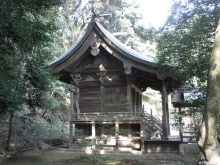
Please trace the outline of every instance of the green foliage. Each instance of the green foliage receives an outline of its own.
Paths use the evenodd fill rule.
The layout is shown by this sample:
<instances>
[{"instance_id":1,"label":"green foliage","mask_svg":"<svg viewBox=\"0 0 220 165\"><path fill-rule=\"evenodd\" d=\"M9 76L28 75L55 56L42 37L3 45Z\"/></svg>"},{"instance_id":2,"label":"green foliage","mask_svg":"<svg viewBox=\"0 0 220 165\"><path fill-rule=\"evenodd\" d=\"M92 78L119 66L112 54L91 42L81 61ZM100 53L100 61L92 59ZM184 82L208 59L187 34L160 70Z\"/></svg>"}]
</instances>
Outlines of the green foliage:
<instances>
[{"instance_id":1,"label":"green foliage","mask_svg":"<svg viewBox=\"0 0 220 165\"><path fill-rule=\"evenodd\" d=\"M178 79L185 81L185 87L192 88L200 86L202 89L202 91L206 91L208 70L209 60L210 57L214 39L214 32L217 26L217 21L218 23L220 9L219 2L215 0L202 1L176 1L172 7L171 14L164 25L156 39L157 43L157 50L158 66L163 68L166 73ZM206 93L196 97L196 99L189 98L186 103L190 106L191 104L198 106L198 108L192 112L192 116L195 122L197 115L200 119L201 114L204 112L205 106ZM179 115L177 119L181 118ZM198 130L198 125L196 129Z\"/></svg>"},{"instance_id":2,"label":"green foliage","mask_svg":"<svg viewBox=\"0 0 220 165\"><path fill-rule=\"evenodd\" d=\"M55 80L49 73L45 67L52 58L52 50L48 48L50 47L53 40L51 37L53 33L57 28L56 21L50 19L50 15L52 10L55 6L60 4L60 0L38 1L32 1L14 0L8 1L0 0L0 51L0 116L8 119L9 115L13 122L14 115L18 115L19 110L22 117L29 118L35 116L40 109L44 109L55 106L47 104L52 102L50 95L51 91L50 82ZM11 121L9 127L6 147L9 146L12 129L13 129ZM34 127L32 124L32 128L26 128L26 132L30 131L30 136Z\"/></svg>"},{"instance_id":3,"label":"green foliage","mask_svg":"<svg viewBox=\"0 0 220 165\"><path fill-rule=\"evenodd\" d=\"M161 34L157 39L157 47L159 64L163 66L167 65L172 67L165 68L168 73L179 79L187 80L189 85L195 85L195 76L196 78L196 82L198 86L206 86L207 75L208 65L209 58L212 47L214 37L213 33L217 25L216 20L218 20L219 11L219 6L218 1L189 1L185 2L181 1L176 1L172 8L171 14L168 19L166 23L160 32Z\"/></svg>"},{"instance_id":4,"label":"green foliage","mask_svg":"<svg viewBox=\"0 0 220 165\"><path fill-rule=\"evenodd\" d=\"M1 53L0 86L2 90L0 92L0 100L1 104L0 109L1 114L6 111L11 113L16 110L22 109L21 105L26 104L32 107L38 107L42 104L36 103L40 100L43 100L44 92L49 89L48 87L51 80L48 71L44 68L51 58L50 52L47 48L50 44L51 38L50 36L56 28L56 24L48 19L48 10L56 4L60 4L58 0L53 0L45 2L43 1L35 1L31 2L27 1L5 1L1 0L0 25L0 37L1 47L0 51Z\"/></svg>"},{"instance_id":5,"label":"green foliage","mask_svg":"<svg viewBox=\"0 0 220 165\"><path fill-rule=\"evenodd\" d=\"M56 142L61 143L67 139L69 135L69 131L68 126L70 124L59 122L61 121L57 119L56 115L53 116L53 121L48 121L44 119L39 115L32 116L28 116L21 112L16 114L14 117L13 127L13 131L11 139L11 144L12 142L15 146L15 150L16 152L24 148L33 148L37 149L38 148L47 149L52 146L50 145L57 144ZM7 136L7 134L5 134L8 123L7 121L2 120L1 124L0 135L0 146L4 146L6 142Z\"/></svg>"},{"instance_id":6,"label":"green foliage","mask_svg":"<svg viewBox=\"0 0 220 165\"><path fill-rule=\"evenodd\" d=\"M189 151L191 150L187 151L186 150L185 155L188 157L193 157L197 160L201 159L200 158L200 156L201 152L199 151L193 150Z\"/></svg>"},{"instance_id":7,"label":"green foliage","mask_svg":"<svg viewBox=\"0 0 220 165\"><path fill-rule=\"evenodd\" d=\"M93 6L97 13L98 14L110 14L113 16L105 18L103 22L111 33L118 33L120 34L115 36L123 43L138 51L148 55L148 56L152 56L155 46L152 45L152 41L153 35L151 34L153 27L146 28L143 24L142 16L139 9L139 5L136 1L114 0L110 1L104 0L92 1L88 1L84 3L80 0L73 1L69 0L64 0L61 6L57 11L59 14L58 20L60 29L55 33L55 40L54 47L56 51L54 51L54 56L59 57L66 50L72 46L77 39L84 33L88 24L91 20L92 13L91 10ZM56 15L54 19L57 19Z\"/></svg>"}]
</instances>

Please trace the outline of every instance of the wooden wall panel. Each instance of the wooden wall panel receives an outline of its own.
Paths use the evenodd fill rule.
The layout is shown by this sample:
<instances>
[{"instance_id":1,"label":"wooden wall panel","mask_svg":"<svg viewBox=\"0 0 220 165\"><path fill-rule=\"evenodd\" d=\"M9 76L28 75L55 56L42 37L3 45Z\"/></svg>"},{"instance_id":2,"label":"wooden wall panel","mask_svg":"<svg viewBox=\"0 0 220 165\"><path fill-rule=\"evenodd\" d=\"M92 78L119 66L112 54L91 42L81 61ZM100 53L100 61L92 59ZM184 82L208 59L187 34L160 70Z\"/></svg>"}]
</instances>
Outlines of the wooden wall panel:
<instances>
[{"instance_id":1,"label":"wooden wall panel","mask_svg":"<svg viewBox=\"0 0 220 165\"><path fill-rule=\"evenodd\" d=\"M105 97L104 95L105 106L107 106L108 111L119 112L128 112L128 108L127 95L127 87L125 86L107 86L109 87L105 87Z\"/></svg>"},{"instance_id":2,"label":"wooden wall panel","mask_svg":"<svg viewBox=\"0 0 220 165\"><path fill-rule=\"evenodd\" d=\"M79 96L79 104L80 112L83 113L87 113L100 112L100 88L98 87L91 87L89 88L84 88L80 89Z\"/></svg>"},{"instance_id":3,"label":"wooden wall panel","mask_svg":"<svg viewBox=\"0 0 220 165\"><path fill-rule=\"evenodd\" d=\"M124 95L122 96L126 96L127 90L126 86L107 86L109 87L105 87L105 96L112 95L112 94L118 97L119 96Z\"/></svg>"}]
</instances>

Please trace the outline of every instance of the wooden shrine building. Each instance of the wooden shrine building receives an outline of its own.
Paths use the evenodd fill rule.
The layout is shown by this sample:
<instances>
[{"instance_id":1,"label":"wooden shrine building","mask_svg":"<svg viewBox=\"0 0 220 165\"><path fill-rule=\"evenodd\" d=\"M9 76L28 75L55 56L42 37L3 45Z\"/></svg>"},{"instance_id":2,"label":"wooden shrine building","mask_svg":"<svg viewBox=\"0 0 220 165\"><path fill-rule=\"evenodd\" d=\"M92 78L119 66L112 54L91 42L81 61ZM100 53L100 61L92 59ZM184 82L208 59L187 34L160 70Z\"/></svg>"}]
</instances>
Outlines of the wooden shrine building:
<instances>
[{"instance_id":1,"label":"wooden shrine building","mask_svg":"<svg viewBox=\"0 0 220 165\"><path fill-rule=\"evenodd\" d=\"M133 149L144 150L144 142L147 138L145 134L147 125L147 118L142 111L142 94L148 87L161 92L162 98L162 107L163 113L162 124L155 121L154 123L161 132L163 139L167 139L170 133L169 126L168 94L181 85L181 82L175 81L172 77L166 76L160 71L154 68L154 62L150 61L147 57L139 53L122 43L114 36L100 23L94 20L90 22L84 35L76 41L76 42L69 50L50 65L52 68L51 73L60 76L60 80L72 86L71 90L70 123L70 145L82 137L72 129L74 127L83 130L84 138L89 139L93 139L104 135L113 128L119 132L110 133L111 137L106 145L112 146L116 149L125 146L129 146ZM140 132L135 134L131 132Z\"/></svg>"}]
</instances>

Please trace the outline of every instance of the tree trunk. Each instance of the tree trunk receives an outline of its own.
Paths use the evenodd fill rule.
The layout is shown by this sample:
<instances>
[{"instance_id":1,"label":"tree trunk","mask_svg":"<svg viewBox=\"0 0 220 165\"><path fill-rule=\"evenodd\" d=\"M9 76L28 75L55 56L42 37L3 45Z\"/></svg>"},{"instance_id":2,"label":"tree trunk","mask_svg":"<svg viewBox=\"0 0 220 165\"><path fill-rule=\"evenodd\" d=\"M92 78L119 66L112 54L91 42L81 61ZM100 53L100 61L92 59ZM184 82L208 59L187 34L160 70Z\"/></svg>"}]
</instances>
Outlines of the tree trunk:
<instances>
[{"instance_id":1,"label":"tree trunk","mask_svg":"<svg viewBox=\"0 0 220 165\"><path fill-rule=\"evenodd\" d=\"M9 150L12 133L13 125L13 116L14 118L13 112L10 116L9 120L9 124L8 135L5 147L5 151L8 152Z\"/></svg>"},{"instance_id":2,"label":"tree trunk","mask_svg":"<svg viewBox=\"0 0 220 165\"><path fill-rule=\"evenodd\" d=\"M220 21L219 23L216 32L214 44L209 64L208 81L207 91L206 106L203 116L203 120L202 124L200 128L198 139L198 145L200 149L204 155L207 161L211 163L219 164L220 160L219 143L217 140L217 130L218 118L220 110Z\"/></svg>"}]
</instances>

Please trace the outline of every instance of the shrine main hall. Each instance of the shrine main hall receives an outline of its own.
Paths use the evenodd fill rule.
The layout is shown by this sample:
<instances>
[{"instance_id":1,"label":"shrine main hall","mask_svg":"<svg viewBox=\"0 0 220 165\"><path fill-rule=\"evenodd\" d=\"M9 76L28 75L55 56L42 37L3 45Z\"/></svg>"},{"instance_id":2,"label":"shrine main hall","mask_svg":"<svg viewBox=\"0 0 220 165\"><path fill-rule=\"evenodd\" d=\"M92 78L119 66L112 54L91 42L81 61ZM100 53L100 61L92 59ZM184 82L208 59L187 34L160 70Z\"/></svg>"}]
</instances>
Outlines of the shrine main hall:
<instances>
[{"instance_id":1,"label":"shrine main hall","mask_svg":"<svg viewBox=\"0 0 220 165\"><path fill-rule=\"evenodd\" d=\"M61 56L50 65L52 75L59 75L59 80L70 85L70 91L71 95L70 102L70 130L69 145L74 148L74 144L78 141L84 139L91 141L107 135L109 138L105 144L102 144L103 147L111 147L115 150L125 149L146 151L155 149L156 144L163 144L161 150L171 150L174 144L164 145L169 143L170 130L169 125L169 118L168 95L181 86L181 82L163 73L163 68L156 68L156 63L144 55L132 49L121 42L110 32L106 28L103 24L95 19L89 23L85 32L66 53ZM156 117L147 115L143 111L142 94L149 88L161 92L162 111L163 115L161 121ZM151 141L150 136L157 130L162 138L157 141ZM83 135L75 130L83 130Z\"/></svg>"}]
</instances>

